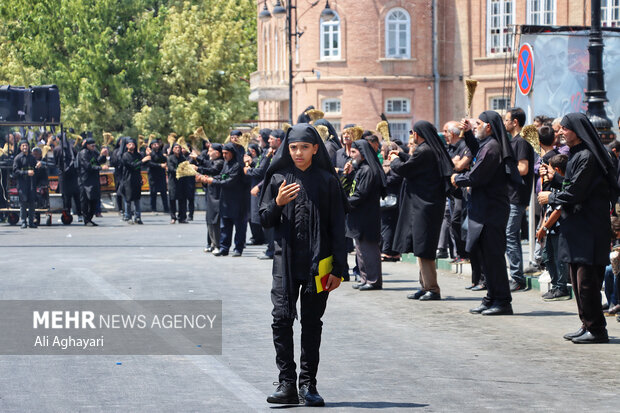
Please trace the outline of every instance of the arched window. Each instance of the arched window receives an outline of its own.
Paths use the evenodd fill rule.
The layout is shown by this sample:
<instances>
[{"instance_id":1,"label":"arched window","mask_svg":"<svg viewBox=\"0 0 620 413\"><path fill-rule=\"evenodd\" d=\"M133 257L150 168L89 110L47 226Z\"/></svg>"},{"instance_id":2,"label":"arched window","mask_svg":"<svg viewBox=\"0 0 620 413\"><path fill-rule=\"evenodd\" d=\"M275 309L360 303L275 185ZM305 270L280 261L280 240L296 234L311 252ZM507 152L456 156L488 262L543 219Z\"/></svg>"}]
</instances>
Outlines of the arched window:
<instances>
[{"instance_id":1,"label":"arched window","mask_svg":"<svg viewBox=\"0 0 620 413\"><path fill-rule=\"evenodd\" d=\"M340 48L341 41L340 20L337 13L331 21L320 20L320 60L327 60L340 59L341 55Z\"/></svg>"},{"instance_id":2,"label":"arched window","mask_svg":"<svg viewBox=\"0 0 620 413\"><path fill-rule=\"evenodd\" d=\"M269 72L270 68L270 60L269 45L269 41L268 26L266 25L263 30L263 69L265 73Z\"/></svg>"},{"instance_id":3,"label":"arched window","mask_svg":"<svg viewBox=\"0 0 620 413\"><path fill-rule=\"evenodd\" d=\"M386 16L385 23L386 58L410 58L411 54L411 27L409 14L404 9L396 8L389 11Z\"/></svg>"}]
</instances>

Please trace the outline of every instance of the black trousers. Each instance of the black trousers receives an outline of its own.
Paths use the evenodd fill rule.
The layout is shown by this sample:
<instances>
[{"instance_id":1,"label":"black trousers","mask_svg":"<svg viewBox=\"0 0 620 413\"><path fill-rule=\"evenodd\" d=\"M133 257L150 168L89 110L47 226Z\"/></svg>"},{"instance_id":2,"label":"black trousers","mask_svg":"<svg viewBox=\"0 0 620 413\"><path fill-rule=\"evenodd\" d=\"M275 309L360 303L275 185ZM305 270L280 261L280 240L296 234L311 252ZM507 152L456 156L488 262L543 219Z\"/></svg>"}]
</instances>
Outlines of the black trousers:
<instances>
[{"instance_id":1,"label":"black trousers","mask_svg":"<svg viewBox=\"0 0 620 413\"><path fill-rule=\"evenodd\" d=\"M475 248L469 255L470 262L472 270L472 285L485 284L486 286L486 279L482 269L482 256L479 248Z\"/></svg>"},{"instance_id":2,"label":"black trousers","mask_svg":"<svg viewBox=\"0 0 620 413\"><path fill-rule=\"evenodd\" d=\"M265 255L272 257L274 256L274 252L275 248L274 243L274 229L272 228L264 228L263 231L264 229L265 240L267 244L267 248L265 252Z\"/></svg>"},{"instance_id":3,"label":"black trousers","mask_svg":"<svg viewBox=\"0 0 620 413\"><path fill-rule=\"evenodd\" d=\"M466 242L462 235L463 209L463 200L456 198L450 198L449 203L450 207L451 219L451 223L450 232L455 244L456 252L457 256L463 258L467 258L468 254L465 249Z\"/></svg>"},{"instance_id":4,"label":"black trousers","mask_svg":"<svg viewBox=\"0 0 620 413\"><path fill-rule=\"evenodd\" d=\"M478 240L472 251L478 249L481 258L482 270L486 278L487 294L483 299L482 303L488 307L497 305L502 306L511 303L512 299L509 285L505 259L506 239L505 228L485 225Z\"/></svg>"},{"instance_id":5,"label":"black trousers","mask_svg":"<svg viewBox=\"0 0 620 413\"><path fill-rule=\"evenodd\" d=\"M321 320L326 308L328 292L314 293L307 290L307 281L296 281L297 285L294 296L288 298L296 304L301 293L301 310L300 314L301 332L301 345L300 364L299 385L316 385L316 377L318 369L322 328L323 324ZM276 352L276 364L279 370L279 382L288 382L293 383L297 382L296 365L294 359L293 324L294 319L280 318L276 309L280 306L283 299L284 290L281 275L274 275L271 293L271 298L274 305L272 330L274 344Z\"/></svg>"},{"instance_id":6,"label":"black trousers","mask_svg":"<svg viewBox=\"0 0 620 413\"><path fill-rule=\"evenodd\" d=\"M579 316L584 327L593 334L606 334L606 321L602 311L601 298L601 290L604 278L605 266L601 265L593 265L569 263L569 273L577 304Z\"/></svg>"},{"instance_id":7,"label":"black trousers","mask_svg":"<svg viewBox=\"0 0 620 413\"><path fill-rule=\"evenodd\" d=\"M186 212L187 201L184 197L180 199L170 199L170 212L171 218L175 220L177 219L183 221L187 219L187 210ZM177 215L177 202L178 204L178 218Z\"/></svg>"},{"instance_id":8,"label":"black trousers","mask_svg":"<svg viewBox=\"0 0 620 413\"><path fill-rule=\"evenodd\" d=\"M234 238L235 244L235 250L242 253L245 246L246 233L247 229L247 220L243 218L238 218L234 219L226 217L220 217L220 250L224 252L228 252L231 246L232 241L233 225L235 230L235 234Z\"/></svg>"},{"instance_id":9,"label":"black trousers","mask_svg":"<svg viewBox=\"0 0 620 413\"><path fill-rule=\"evenodd\" d=\"M262 226L261 227L260 223L256 223L250 222L249 224L251 232L251 237L254 243L257 244L263 244L265 241L265 237Z\"/></svg>"},{"instance_id":10,"label":"black trousers","mask_svg":"<svg viewBox=\"0 0 620 413\"><path fill-rule=\"evenodd\" d=\"M391 256L396 256L401 255L392 248L393 244L394 235L398 219L398 215L399 211L397 207L390 209L383 209L380 214L381 218L381 236L382 240L381 247L381 253Z\"/></svg>"},{"instance_id":11,"label":"black trousers","mask_svg":"<svg viewBox=\"0 0 620 413\"><path fill-rule=\"evenodd\" d=\"M187 208L189 219L193 219L195 208L195 189L194 191L190 190L188 193L187 204L188 204Z\"/></svg>"},{"instance_id":12,"label":"black trousers","mask_svg":"<svg viewBox=\"0 0 620 413\"><path fill-rule=\"evenodd\" d=\"M151 189L150 194L150 201L152 213L153 212L157 211L157 194L158 192ZM169 208L167 192L166 191L162 191L161 193L160 191L161 196L162 204L164 211L165 212L169 212Z\"/></svg>"},{"instance_id":13,"label":"black trousers","mask_svg":"<svg viewBox=\"0 0 620 413\"><path fill-rule=\"evenodd\" d=\"M86 196L86 191L81 191L80 193L81 207L84 220L85 224L91 221L99 204L100 200L98 197L93 197L93 199L89 199L87 195Z\"/></svg>"}]
</instances>

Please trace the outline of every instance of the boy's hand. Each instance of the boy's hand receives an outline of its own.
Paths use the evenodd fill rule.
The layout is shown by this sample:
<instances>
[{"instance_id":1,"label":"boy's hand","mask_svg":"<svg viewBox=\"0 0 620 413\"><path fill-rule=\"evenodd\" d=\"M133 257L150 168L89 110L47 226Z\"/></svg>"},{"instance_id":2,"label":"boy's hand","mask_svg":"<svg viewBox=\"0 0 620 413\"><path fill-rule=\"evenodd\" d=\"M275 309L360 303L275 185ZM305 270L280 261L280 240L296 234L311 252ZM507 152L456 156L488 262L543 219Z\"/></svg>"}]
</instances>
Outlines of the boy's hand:
<instances>
[{"instance_id":1,"label":"boy's hand","mask_svg":"<svg viewBox=\"0 0 620 413\"><path fill-rule=\"evenodd\" d=\"M552 193L549 191L540 191L538 195L538 201L541 205L545 205L548 204L549 200L549 195Z\"/></svg>"},{"instance_id":2,"label":"boy's hand","mask_svg":"<svg viewBox=\"0 0 620 413\"><path fill-rule=\"evenodd\" d=\"M326 285L325 290L329 292L334 290L340 286L341 282L341 278L330 274L327 281Z\"/></svg>"},{"instance_id":3,"label":"boy's hand","mask_svg":"<svg viewBox=\"0 0 620 413\"><path fill-rule=\"evenodd\" d=\"M295 199L298 195L300 189L300 185L296 183L286 185L286 180L284 180L279 188L278 194L275 201L277 205L281 207L289 203Z\"/></svg>"}]
</instances>

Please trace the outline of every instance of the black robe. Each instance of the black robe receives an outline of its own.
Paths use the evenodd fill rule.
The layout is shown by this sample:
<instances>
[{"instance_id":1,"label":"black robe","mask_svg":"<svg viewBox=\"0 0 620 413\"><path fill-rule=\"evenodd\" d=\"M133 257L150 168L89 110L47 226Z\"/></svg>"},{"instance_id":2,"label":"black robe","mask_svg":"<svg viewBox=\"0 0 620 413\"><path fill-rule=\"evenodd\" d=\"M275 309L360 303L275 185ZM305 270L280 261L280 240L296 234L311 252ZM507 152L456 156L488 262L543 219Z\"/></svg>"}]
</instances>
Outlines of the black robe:
<instances>
[{"instance_id":1,"label":"black robe","mask_svg":"<svg viewBox=\"0 0 620 413\"><path fill-rule=\"evenodd\" d=\"M82 190L85 194L88 200L99 200L101 192L100 187L100 178L101 164L105 163L107 157L101 156L96 150L91 151L84 147L78 154L77 159L79 184Z\"/></svg>"},{"instance_id":2,"label":"black robe","mask_svg":"<svg viewBox=\"0 0 620 413\"><path fill-rule=\"evenodd\" d=\"M404 178L399 199L399 215L394 240L393 249L402 253L408 253L413 252L415 256L428 259L435 259L445 207L445 179L441 176L436 155L430 145L425 141L416 147L414 153L410 156L402 152L390 164L391 170Z\"/></svg>"},{"instance_id":3,"label":"black robe","mask_svg":"<svg viewBox=\"0 0 620 413\"><path fill-rule=\"evenodd\" d=\"M143 156L140 152L136 151L132 153L128 151L123 154L121 159L123 167L122 182L122 189L123 197L128 201L140 201L142 182L141 169Z\"/></svg>"},{"instance_id":4,"label":"black robe","mask_svg":"<svg viewBox=\"0 0 620 413\"><path fill-rule=\"evenodd\" d=\"M356 170L352 193L348 198L351 208L346 218L346 236L351 238L358 239L369 242L377 242L381 239L380 216L380 200L382 188L382 183L379 176L375 175L365 159Z\"/></svg>"},{"instance_id":5,"label":"black robe","mask_svg":"<svg viewBox=\"0 0 620 413\"><path fill-rule=\"evenodd\" d=\"M253 188L261 183L269 166L272 156L267 157L267 152L263 152L256 160L256 162L251 169L248 170L246 175L250 178L250 187ZM251 196L250 203L250 221L256 224L260 224L259 203L259 196Z\"/></svg>"},{"instance_id":6,"label":"black robe","mask_svg":"<svg viewBox=\"0 0 620 413\"><path fill-rule=\"evenodd\" d=\"M206 221L210 224L218 224L220 217L220 203L221 187L217 186L204 184L203 186L206 193ZM213 160L203 158L199 159L198 172L201 174L211 176L215 176L220 174L224 165L224 160L220 158Z\"/></svg>"},{"instance_id":7,"label":"black robe","mask_svg":"<svg viewBox=\"0 0 620 413\"><path fill-rule=\"evenodd\" d=\"M14 158L13 165L13 174L17 182L17 188L20 202L23 203L34 202L36 198L35 176L28 176L28 170L34 170L37 162L33 155L30 152L25 155L21 152Z\"/></svg>"},{"instance_id":8,"label":"black robe","mask_svg":"<svg viewBox=\"0 0 620 413\"><path fill-rule=\"evenodd\" d=\"M563 213L560 223L560 234L559 243L560 259L564 262L593 265L609 265L610 227L610 221L609 186L602 169L592 153L584 143L570 148L570 158L567 165L566 172L561 191L549 195L549 204L562 206Z\"/></svg>"},{"instance_id":9,"label":"black robe","mask_svg":"<svg viewBox=\"0 0 620 413\"><path fill-rule=\"evenodd\" d=\"M121 147L119 146L111 152L110 159L110 164L114 169L113 173L115 184L115 190L117 194L121 194L122 190L122 184L123 170L122 159L123 151Z\"/></svg>"},{"instance_id":10,"label":"black robe","mask_svg":"<svg viewBox=\"0 0 620 413\"><path fill-rule=\"evenodd\" d=\"M63 152L63 146L57 145L53 150L54 161L59 173L58 179L59 181L59 191L64 194L72 194L79 191L77 173L72 160L77 156L77 152L73 146L65 146Z\"/></svg>"},{"instance_id":11,"label":"black robe","mask_svg":"<svg viewBox=\"0 0 620 413\"><path fill-rule=\"evenodd\" d=\"M220 174L215 176L211 186L215 186L221 188L220 199L220 216L235 220L247 217L249 203L247 199L249 190L243 170L243 165L234 158L229 162L225 162Z\"/></svg>"},{"instance_id":12,"label":"black robe","mask_svg":"<svg viewBox=\"0 0 620 413\"><path fill-rule=\"evenodd\" d=\"M176 172L179 164L187 159L181 154L177 157L173 152L168 157L167 162L168 186L169 196L171 200L184 200L188 198L187 189L187 179L195 180L193 177L185 177L178 179L176 177Z\"/></svg>"},{"instance_id":13,"label":"black robe","mask_svg":"<svg viewBox=\"0 0 620 413\"><path fill-rule=\"evenodd\" d=\"M150 155L151 157L150 161L148 161L148 174L149 186L152 192L166 193L166 170L160 164L166 164L167 159L162 150L161 149L158 151L152 150Z\"/></svg>"},{"instance_id":14,"label":"black robe","mask_svg":"<svg viewBox=\"0 0 620 413\"><path fill-rule=\"evenodd\" d=\"M481 233L484 226L493 226L499 231L505 231L510 209L508 193L508 186L509 178L506 172L506 164L502 157L502 151L499 143L492 135L479 142L470 130L464 134L464 138L469 148L475 156L475 161L471 170L455 176L456 185L460 187L471 187L471 192L467 212L468 217L466 250L470 252Z\"/></svg>"}]
</instances>

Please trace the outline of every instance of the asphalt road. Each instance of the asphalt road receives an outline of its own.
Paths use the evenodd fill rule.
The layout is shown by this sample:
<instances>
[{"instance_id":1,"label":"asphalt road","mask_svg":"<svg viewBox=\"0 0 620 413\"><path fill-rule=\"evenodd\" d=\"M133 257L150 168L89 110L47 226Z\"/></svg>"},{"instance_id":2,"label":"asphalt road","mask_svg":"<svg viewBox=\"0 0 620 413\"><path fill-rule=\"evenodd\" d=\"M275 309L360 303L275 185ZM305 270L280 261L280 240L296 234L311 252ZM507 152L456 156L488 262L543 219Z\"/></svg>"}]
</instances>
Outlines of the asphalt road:
<instances>
[{"instance_id":1,"label":"asphalt road","mask_svg":"<svg viewBox=\"0 0 620 413\"><path fill-rule=\"evenodd\" d=\"M170 225L165 215L145 214L143 226L123 224L114 213L96 221L102 226L91 229L80 225L45 227L23 230L1 224L0 237L3 252L0 282L1 300L73 300L130 299L153 300L217 299L223 302L223 355L206 356L0 356L0 412L110 412L242 412L275 408L264 401L277 379L270 325L271 261L257 260L264 248L250 246L240 258L214 256L202 252L205 241L204 213L198 213L199 220L188 225ZM440 273L443 301L421 302L406 299L406 294L419 287L416 266L405 263L386 263L384 267L384 291L358 292L345 283L330 296L324 322L318 385L329 411L501 411L613 411L620 405L620 323L608 317L611 344L579 346L563 340L562 335L579 327L575 301L544 303L536 290L513 294L514 316L486 317L467 313L485 293L465 291L468 280L454 274Z\"/></svg>"}]
</instances>

